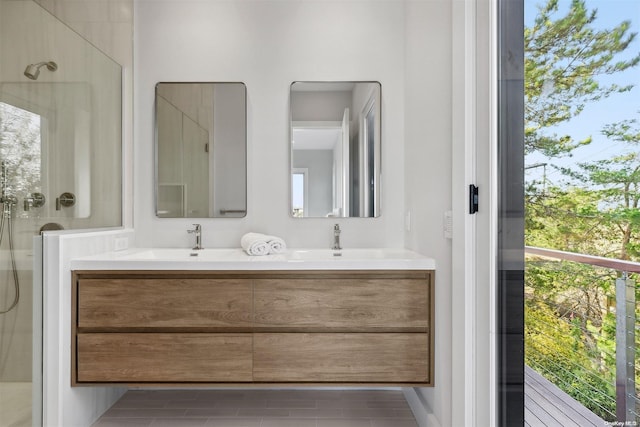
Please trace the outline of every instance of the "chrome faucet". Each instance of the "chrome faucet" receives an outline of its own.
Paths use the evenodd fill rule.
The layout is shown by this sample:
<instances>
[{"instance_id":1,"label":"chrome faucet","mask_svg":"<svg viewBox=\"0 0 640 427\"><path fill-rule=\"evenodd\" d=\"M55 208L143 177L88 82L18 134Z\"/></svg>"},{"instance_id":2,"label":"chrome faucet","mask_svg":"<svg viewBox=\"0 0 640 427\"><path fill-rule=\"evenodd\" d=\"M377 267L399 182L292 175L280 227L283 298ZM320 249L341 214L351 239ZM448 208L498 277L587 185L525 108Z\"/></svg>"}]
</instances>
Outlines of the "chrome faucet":
<instances>
[{"instance_id":1,"label":"chrome faucet","mask_svg":"<svg viewBox=\"0 0 640 427\"><path fill-rule=\"evenodd\" d=\"M341 232L339 224L335 224L334 227L334 236L332 249L335 250L341 250L342 248L340 245L340 234Z\"/></svg>"},{"instance_id":2,"label":"chrome faucet","mask_svg":"<svg viewBox=\"0 0 640 427\"><path fill-rule=\"evenodd\" d=\"M204 249L202 246L202 238L201 225L199 224L193 224L195 228L186 231L190 234L195 234L196 239L196 243L194 247L191 249L196 250L200 250Z\"/></svg>"}]
</instances>

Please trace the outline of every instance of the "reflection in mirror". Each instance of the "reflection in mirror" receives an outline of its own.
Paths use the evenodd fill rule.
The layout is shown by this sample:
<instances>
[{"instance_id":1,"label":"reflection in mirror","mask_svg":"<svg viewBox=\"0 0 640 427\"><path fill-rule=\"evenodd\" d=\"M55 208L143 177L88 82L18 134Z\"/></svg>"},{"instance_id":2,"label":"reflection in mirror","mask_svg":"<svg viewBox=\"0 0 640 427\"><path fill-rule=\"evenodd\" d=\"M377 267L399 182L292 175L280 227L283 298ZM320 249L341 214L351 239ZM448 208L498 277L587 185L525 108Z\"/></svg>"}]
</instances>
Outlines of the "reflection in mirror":
<instances>
[{"instance_id":1,"label":"reflection in mirror","mask_svg":"<svg viewBox=\"0 0 640 427\"><path fill-rule=\"evenodd\" d=\"M157 217L170 218L180 217L199 218L208 217L237 218L246 216L246 86L242 83L157 83L156 88L156 211Z\"/></svg>"},{"instance_id":2,"label":"reflection in mirror","mask_svg":"<svg viewBox=\"0 0 640 427\"><path fill-rule=\"evenodd\" d=\"M381 85L377 82L294 82L291 86L290 98L291 114L291 198L290 211L294 217L376 217L380 215L380 159Z\"/></svg>"}]
</instances>

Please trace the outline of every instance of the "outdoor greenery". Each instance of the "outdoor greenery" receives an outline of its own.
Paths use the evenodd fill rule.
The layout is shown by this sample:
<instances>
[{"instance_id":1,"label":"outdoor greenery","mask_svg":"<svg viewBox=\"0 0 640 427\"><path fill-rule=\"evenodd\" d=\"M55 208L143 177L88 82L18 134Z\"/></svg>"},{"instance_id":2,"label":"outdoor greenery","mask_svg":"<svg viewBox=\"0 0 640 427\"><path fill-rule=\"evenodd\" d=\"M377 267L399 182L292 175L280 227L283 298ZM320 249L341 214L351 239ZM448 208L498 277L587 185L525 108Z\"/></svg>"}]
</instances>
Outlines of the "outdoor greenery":
<instances>
[{"instance_id":1,"label":"outdoor greenery","mask_svg":"<svg viewBox=\"0 0 640 427\"><path fill-rule=\"evenodd\" d=\"M525 150L527 154L544 155L563 179L559 182L551 182L545 178L529 182L525 189L527 245L640 262L640 111L615 123L603 123L601 133L610 144L614 144L616 154L608 158L555 166L553 160L571 154L578 147L592 143L592 136L578 140L566 132L558 135L554 127L577 116L589 105L611 96L625 96L633 85L613 83L602 76L612 76L639 65L640 52L629 52L637 34L630 31L631 21L624 21L610 29L598 25L598 11L588 9L584 0L573 0L567 10L561 10L557 0L548 0L540 9L533 25L525 30ZM525 362L605 420L615 420L615 281L622 272L570 262L552 261L529 256L525 276ZM640 384L640 351L636 345L636 385ZM636 285L636 298L640 302L640 293Z\"/></svg>"},{"instance_id":2,"label":"outdoor greenery","mask_svg":"<svg viewBox=\"0 0 640 427\"><path fill-rule=\"evenodd\" d=\"M527 153L538 151L551 156L569 152L578 146L592 142L590 138L576 142L571 135L560 135L550 132L551 127L568 121L582 112L588 103L595 102L616 93L629 91L633 86L602 82L601 76L615 74L637 65L640 60L640 53L628 59L619 59L617 55L626 50L637 35L629 32L631 21L625 21L611 29L598 29L594 24L597 20L597 10L588 10L583 0L572 0L569 9L559 16L559 0L548 0L540 9L533 26L525 28L525 149Z\"/></svg>"},{"instance_id":3,"label":"outdoor greenery","mask_svg":"<svg viewBox=\"0 0 640 427\"><path fill-rule=\"evenodd\" d=\"M41 120L40 116L6 103L0 102L0 157L5 166L7 172L6 181L7 186L5 190L8 195L14 196L22 200L32 191L40 191L41 181L41 153L40 146Z\"/></svg>"}]
</instances>

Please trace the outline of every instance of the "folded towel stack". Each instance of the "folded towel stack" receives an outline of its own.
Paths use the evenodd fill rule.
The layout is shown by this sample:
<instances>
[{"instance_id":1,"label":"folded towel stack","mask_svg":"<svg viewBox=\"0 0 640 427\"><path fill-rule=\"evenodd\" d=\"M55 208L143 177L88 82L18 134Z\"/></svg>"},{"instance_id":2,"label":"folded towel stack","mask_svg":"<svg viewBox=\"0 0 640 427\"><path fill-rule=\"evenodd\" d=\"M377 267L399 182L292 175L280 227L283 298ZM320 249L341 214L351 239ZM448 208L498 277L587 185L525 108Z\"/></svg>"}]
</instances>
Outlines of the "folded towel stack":
<instances>
[{"instance_id":1,"label":"folded towel stack","mask_svg":"<svg viewBox=\"0 0 640 427\"><path fill-rule=\"evenodd\" d=\"M281 238L264 234L251 232L244 235L241 239L241 245L242 247L248 255L258 256L281 253L286 250L286 242Z\"/></svg>"},{"instance_id":2,"label":"folded towel stack","mask_svg":"<svg viewBox=\"0 0 640 427\"><path fill-rule=\"evenodd\" d=\"M276 254L284 252L286 249L286 245L285 241L281 238L274 236L266 236L269 238L268 242L270 249L270 253Z\"/></svg>"},{"instance_id":3,"label":"folded towel stack","mask_svg":"<svg viewBox=\"0 0 640 427\"><path fill-rule=\"evenodd\" d=\"M247 254L252 255L260 256L269 254L270 250L270 247L266 240L264 239L265 235L258 233L246 233L241 239L241 245Z\"/></svg>"}]
</instances>

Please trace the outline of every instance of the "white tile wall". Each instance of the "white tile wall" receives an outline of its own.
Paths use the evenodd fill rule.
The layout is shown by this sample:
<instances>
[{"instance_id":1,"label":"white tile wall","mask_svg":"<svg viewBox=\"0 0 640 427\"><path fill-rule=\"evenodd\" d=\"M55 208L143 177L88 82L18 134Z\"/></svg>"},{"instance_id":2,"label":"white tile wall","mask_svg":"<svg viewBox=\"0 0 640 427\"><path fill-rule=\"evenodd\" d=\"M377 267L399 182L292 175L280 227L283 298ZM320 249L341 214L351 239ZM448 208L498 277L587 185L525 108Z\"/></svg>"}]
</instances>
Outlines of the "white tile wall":
<instances>
[{"instance_id":1,"label":"white tile wall","mask_svg":"<svg viewBox=\"0 0 640 427\"><path fill-rule=\"evenodd\" d=\"M133 0L34 0L39 4L121 65L123 70L123 159L124 225L129 227L133 226L133 34L134 4Z\"/></svg>"},{"instance_id":2,"label":"white tile wall","mask_svg":"<svg viewBox=\"0 0 640 427\"><path fill-rule=\"evenodd\" d=\"M110 387L93 387L71 388L70 383L71 356L70 352L71 332L71 278L70 261L74 258L113 250L115 238L126 238L133 242L133 230L114 230L78 233L70 231L49 233L43 236L43 269L45 280L44 288L43 375L44 394L43 401L43 425L48 426L82 427L90 425L124 393L126 389Z\"/></svg>"},{"instance_id":3,"label":"white tile wall","mask_svg":"<svg viewBox=\"0 0 640 427\"><path fill-rule=\"evenodd\" d=\"M132 63L133 51L132 39L133 35L133 0L117 0L113 1L101 0L35 0L42 6L124 67L130 67Z\"/></svg>"}]
</instances>

